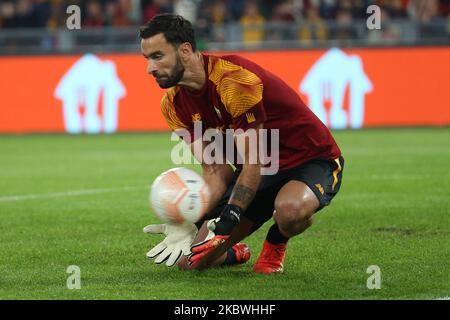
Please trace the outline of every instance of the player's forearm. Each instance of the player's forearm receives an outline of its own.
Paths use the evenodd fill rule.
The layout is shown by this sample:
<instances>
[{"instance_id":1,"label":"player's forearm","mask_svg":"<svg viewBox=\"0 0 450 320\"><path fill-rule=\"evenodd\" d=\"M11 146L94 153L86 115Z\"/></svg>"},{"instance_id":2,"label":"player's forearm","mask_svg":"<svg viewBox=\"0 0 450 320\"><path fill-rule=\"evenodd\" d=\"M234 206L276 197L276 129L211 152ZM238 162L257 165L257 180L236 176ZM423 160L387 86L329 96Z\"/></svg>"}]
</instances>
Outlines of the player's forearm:
<instances>
[{"instance_id":1,"label":"player's forearm","mask_svg":"<svg viewBox=\"0 0 450 320\"><path fill-rule=\"evenodd\" d=\"M232 180L233 174L233 170L230 165L226 164L219 165L209 165L203 167L203 177L209 188L210 192L209 208L208 211L216 207L219 201L227 189Z\"/></svg>"},{"instance_id":2,"label":"player's forearm","mask_svg":"<svg viewBox=\"0 0 450 320\"><path fill-rule=\"evenodd\" d=\"M258 189L261 180L261 176L260 165L254 164L256 165L248 165L244 166L242 172L241 172L233 190L232 194L229 201L229 204L233 204L238 206L245 211L252 201Z\"/></svg>"}]
</instances>

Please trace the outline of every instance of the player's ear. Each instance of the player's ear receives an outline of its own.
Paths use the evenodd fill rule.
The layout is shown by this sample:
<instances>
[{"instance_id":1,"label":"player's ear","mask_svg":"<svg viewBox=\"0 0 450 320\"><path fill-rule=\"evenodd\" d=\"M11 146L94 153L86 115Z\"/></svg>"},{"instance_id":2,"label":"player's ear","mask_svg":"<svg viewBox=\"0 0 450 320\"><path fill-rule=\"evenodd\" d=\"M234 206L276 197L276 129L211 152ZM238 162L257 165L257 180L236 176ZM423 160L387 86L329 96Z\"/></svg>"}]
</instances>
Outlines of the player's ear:
<instances>
[{"instance_id":1,"label":"player's ear","mask_svg":"<svg viewBox=\"0 0 450 320\"><path fill-rule=\"evenodd\" d=\"M178 49L181 58L186 61L187 60L191 57L193 52L192 47L192 46L189 42L185 42L180 45Z\"/></svg>"}]
</instances>

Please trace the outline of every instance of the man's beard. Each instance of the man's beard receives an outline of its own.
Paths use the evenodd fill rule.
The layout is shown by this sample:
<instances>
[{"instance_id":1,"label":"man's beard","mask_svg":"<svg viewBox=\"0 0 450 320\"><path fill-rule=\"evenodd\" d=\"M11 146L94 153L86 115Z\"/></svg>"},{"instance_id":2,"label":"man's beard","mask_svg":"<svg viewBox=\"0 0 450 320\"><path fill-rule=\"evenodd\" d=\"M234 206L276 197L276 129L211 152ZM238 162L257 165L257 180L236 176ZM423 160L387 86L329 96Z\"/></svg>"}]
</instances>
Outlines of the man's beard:
<instances>
[{"instance_id":1,"label":"man's beard","mask_svg":"<svg viewBox=\"0 0 450 320\"><path fill-rule=\"evenodd\" d=\"M178 56L177 58L176 64L173 68L170 75L160 77L156 77L156 80L161 88L166 89L172 87L176 85L180 82L183 77L185 69L182 64Z\"/></svg>"}]
</instances>

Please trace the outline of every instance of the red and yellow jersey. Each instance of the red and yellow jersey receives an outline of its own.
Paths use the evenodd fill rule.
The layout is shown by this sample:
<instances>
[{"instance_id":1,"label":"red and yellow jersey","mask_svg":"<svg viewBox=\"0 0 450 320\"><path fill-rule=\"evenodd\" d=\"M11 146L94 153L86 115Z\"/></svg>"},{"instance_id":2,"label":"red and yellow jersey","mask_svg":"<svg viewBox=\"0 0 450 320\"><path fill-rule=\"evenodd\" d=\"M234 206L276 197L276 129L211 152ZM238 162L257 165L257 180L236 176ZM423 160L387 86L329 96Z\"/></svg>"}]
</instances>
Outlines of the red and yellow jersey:
<instances>
[{"instance_id":1,"label":"red and yellow jersey","mask_svg":"<svg viewBox=\"0 0 450 320\"><path fill-rule=\"evenodd\" d=\"M291 168L312 159L336 159L342 154L328 129L303 102L296 92L277 76L246 59L235 55L217 56L203 54L207 82L199 91L191 91L181 86L176 86L168 90L161 103L162 112L169 126L173 130L184 128L194 137L194 122L202 121L202 129L215 128L223 132L227 129L241 129L246 130L262 124L265 129L279 129L279 170Z\"/></svg>"}]
</instances>

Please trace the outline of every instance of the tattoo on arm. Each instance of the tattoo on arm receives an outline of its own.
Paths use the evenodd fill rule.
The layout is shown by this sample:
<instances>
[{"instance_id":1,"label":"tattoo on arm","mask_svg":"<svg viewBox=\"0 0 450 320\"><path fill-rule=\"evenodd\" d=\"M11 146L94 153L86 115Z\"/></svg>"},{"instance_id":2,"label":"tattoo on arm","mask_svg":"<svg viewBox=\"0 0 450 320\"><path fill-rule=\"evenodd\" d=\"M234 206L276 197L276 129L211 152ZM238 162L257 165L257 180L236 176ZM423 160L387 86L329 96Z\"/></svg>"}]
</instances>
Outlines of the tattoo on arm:
<instances>
[{"instance_id":1,"label":"tattoo on arm","mask_svg":"<svg viewBox=\"0 0 450 320\"><path fill-rule=\"evenodd\" d=\"M241 206L246 208L251 202L253 199L255 195L255 191L243 185L239 184L234 187L233 192L231 196L231 199L240 203L241 203Z\"/></svg>"}]
</instances>

